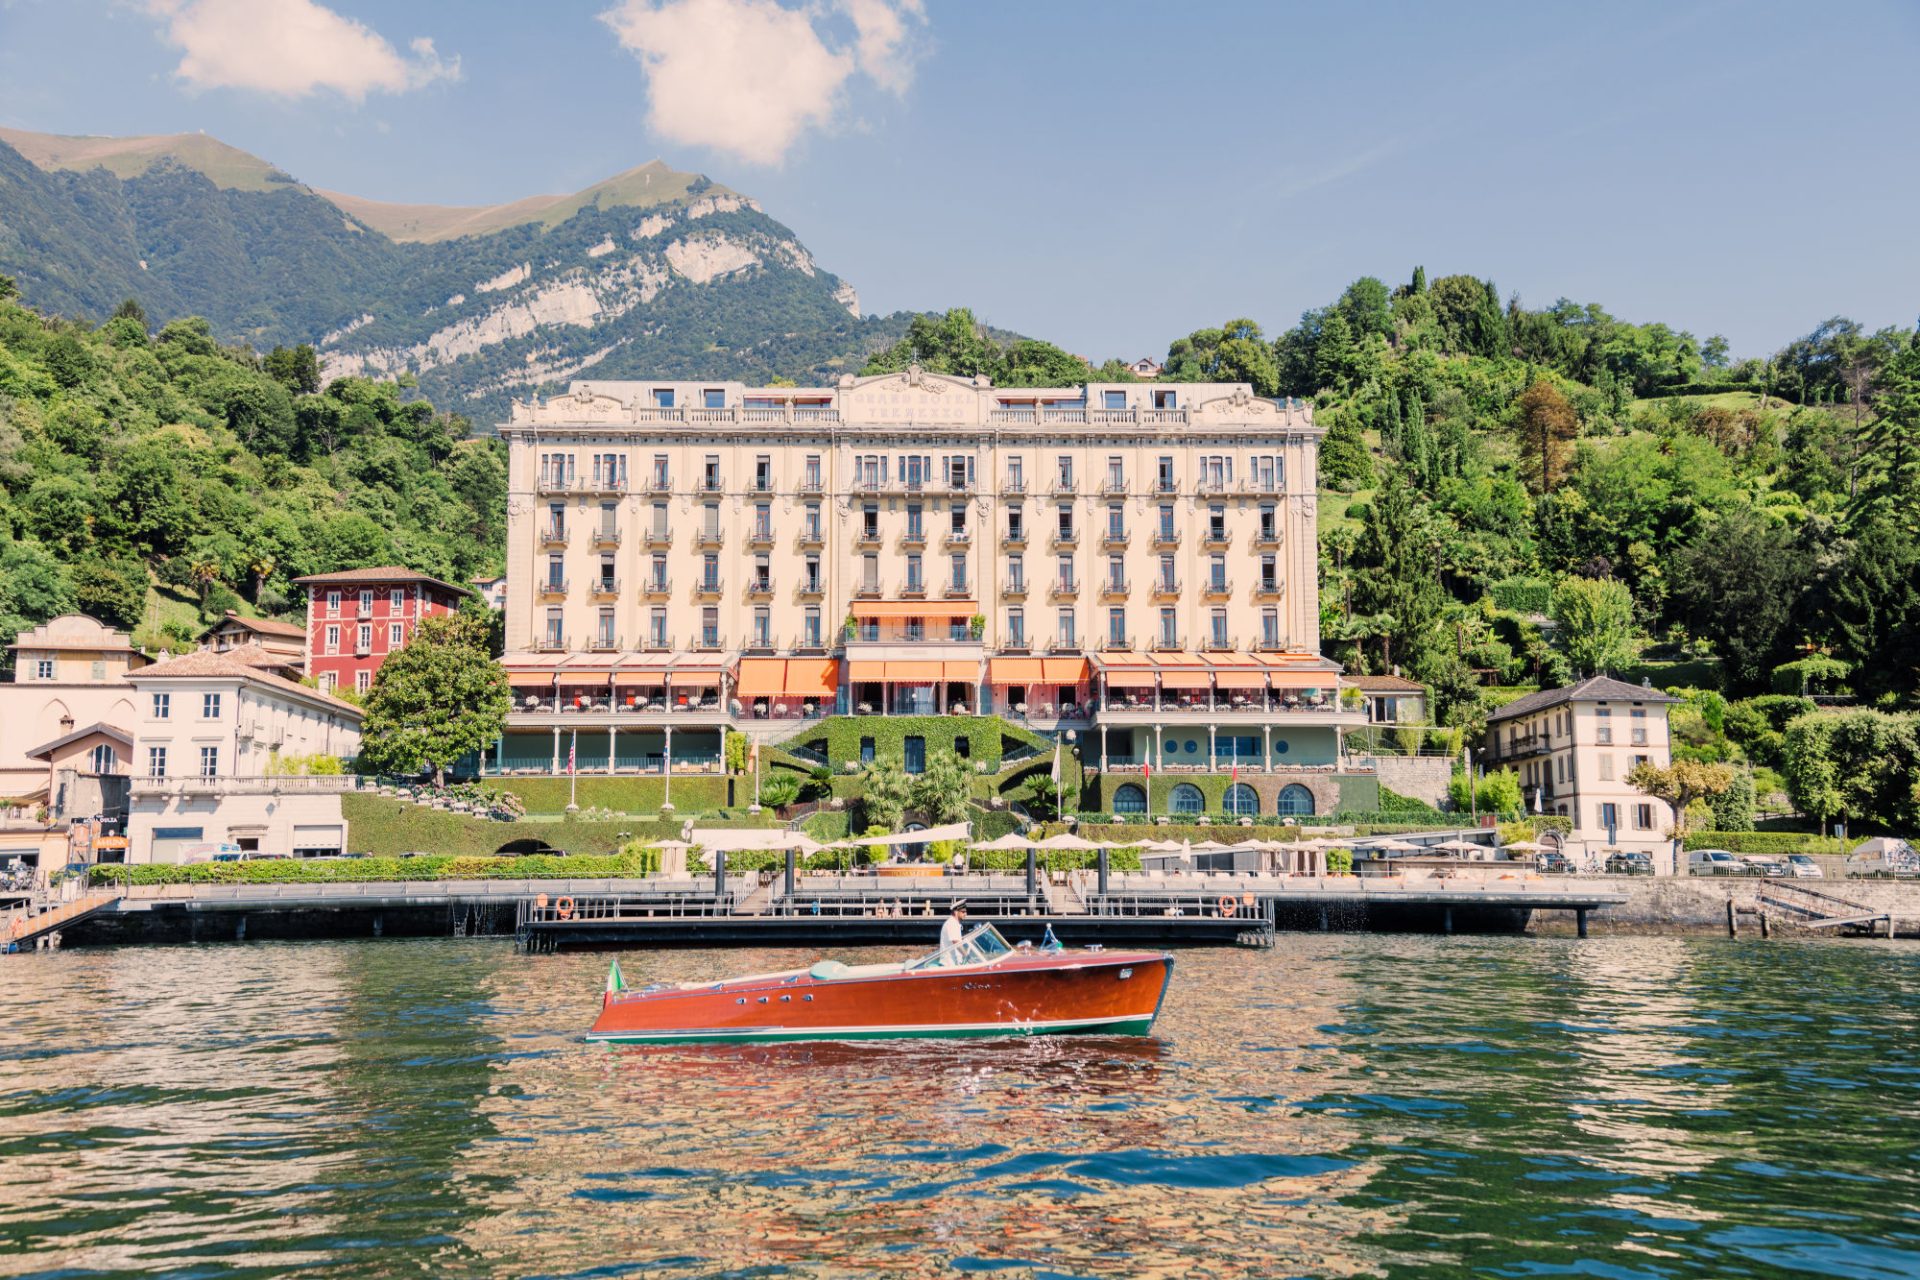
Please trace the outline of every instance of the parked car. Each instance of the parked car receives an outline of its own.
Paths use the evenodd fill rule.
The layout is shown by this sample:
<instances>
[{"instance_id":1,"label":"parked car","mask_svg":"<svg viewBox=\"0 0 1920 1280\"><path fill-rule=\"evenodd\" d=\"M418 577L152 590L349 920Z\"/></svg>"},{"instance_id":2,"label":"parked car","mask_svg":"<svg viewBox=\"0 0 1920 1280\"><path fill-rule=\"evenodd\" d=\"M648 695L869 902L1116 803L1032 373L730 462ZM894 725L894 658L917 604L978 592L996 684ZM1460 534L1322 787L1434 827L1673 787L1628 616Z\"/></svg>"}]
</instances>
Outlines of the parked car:
<instances>
[{"instance_id":1,"label":"parked car","mask_svg":"<svg viewBox=\"0 0 1920 1280\"><path fill-rule=\"evenodd\" d=\"M1542 874L1571 875L1575 869L1573 862L1565 853L1555 850L1547 850L1538 853L1538 867Z\"/></svg>"},{"instance_id":2,"label":"parked car","mask_svg":"<svg viewBox=\"0 0 1920 1280\"><path fill-rule=\"evenodd\" d=\"M1786 858L1769 855L1752 855L1747 858L1751 873L1770 877L1783 878L1792 875Z\"/></svg>"},{"instance_id":3,"label":"parked car","mask_svg":"<svg viewBox=\"0 0 1920 1280\"><path fill-rule=\"evenodd\" d=\"M1803 854L1788 855L1787 861L1790 875L1796 878L1823 878L1824 874L1822 867L1812 856Z\"/></svg>"},{"instance_id":4,"label":"parked car","mask_svg":"<svg viewBox=\"0 0 1920 1280\"><path fill-rule=\"evenodd\" d=\"M1690 850L1688 857L1689 873L1693 875L1743 876L1755 874L1753 866L1745 859L1729 851L1721 849Z\"/></svg>"},{"instance_id":5,"label":"parked car","mask_svg":"<svg viewBox=\"0 0 1920 1280\"><path fill-rule=\"evenodd\" d=\"M1651 855L1645 852L1623 851L1614 853L1607 858L1604 869L1607 874L1640 875L1652 875L1654 870Z\"/></svg>"}]
</instances>

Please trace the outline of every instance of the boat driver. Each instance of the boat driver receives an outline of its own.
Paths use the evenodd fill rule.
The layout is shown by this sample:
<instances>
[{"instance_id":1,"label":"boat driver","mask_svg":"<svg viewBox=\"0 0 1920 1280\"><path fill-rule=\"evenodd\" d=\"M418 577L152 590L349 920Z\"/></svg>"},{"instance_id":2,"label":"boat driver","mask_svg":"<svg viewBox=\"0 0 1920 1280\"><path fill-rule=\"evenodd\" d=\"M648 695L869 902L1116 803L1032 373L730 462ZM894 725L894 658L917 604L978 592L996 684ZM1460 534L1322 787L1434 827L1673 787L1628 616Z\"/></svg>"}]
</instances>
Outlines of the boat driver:
<instances>
[{"instance_id":1,"label":"boat driver","mask_svg":"<svg viewBox=\"0 0 1920 1280\"><path fill-rule=\"evenodd\" d=\"M942 926L939 937L939 945L943 949L954 945L961 941L964 934L967 914L965 903L955 903L949 916Z\"/></svg>"}]
</instances>

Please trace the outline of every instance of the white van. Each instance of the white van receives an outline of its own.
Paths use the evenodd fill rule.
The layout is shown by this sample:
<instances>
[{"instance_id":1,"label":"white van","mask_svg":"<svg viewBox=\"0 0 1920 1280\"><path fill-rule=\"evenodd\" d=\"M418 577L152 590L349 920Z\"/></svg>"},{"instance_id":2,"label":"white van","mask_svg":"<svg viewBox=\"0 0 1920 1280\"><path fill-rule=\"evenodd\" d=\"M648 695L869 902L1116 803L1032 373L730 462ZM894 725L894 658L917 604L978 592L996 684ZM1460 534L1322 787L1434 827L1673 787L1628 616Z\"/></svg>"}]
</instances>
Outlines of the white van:
<instances>
[{"instance_id":1,"label":"white van","mask_svg":"<svg viewBox=\"0 0 1920 1280\"><path fill-rule=\"evenodd\" d=\"M1745 859L1727 850L1706 849L1690 851L1688 857L1688 870L1691 875L1747 876L1754 873L1754 867Z\"/></svg>"}]
</instances>

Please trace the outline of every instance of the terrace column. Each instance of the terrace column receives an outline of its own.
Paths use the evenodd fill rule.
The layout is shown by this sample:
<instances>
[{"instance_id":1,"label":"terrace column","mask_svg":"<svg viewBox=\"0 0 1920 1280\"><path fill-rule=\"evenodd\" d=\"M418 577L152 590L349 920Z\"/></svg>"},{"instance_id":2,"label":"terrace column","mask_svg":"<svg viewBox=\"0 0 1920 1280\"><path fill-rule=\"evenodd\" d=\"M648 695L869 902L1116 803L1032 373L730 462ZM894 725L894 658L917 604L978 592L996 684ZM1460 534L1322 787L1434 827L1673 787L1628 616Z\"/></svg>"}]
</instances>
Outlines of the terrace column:
<instances>
[{"instance_id":1,"label":"terrace column","mask_svg":"<svg viewBox=\"0 0 1920 1280\"><path fill-rule=\"evenodd\" d=\"M1217 771L1216 746L1216 726L1210 724L1208 728L1209 740L1209 772Z\"/></svg>"},{"instance_id":2,"label":"terrace column","mask_svg":"<svg viewBox=\"0 0 1920 1280\"><path fill-rule=\"evenodd\" d=\"M558 751L560 731L560 727L556 724L553 729L552 746L552 754L551 773L558 775Z\"/></svg>"},{"instance_id":3,"label":"terrace column","mask_svg":"<svg viewBox=\"0 0 1920 1280\"><path fill-rule=\"evenodd\" d=\"M672 807L670 801L671 769L671 745L672 727L669 723L664 729L663 764L663 798L662 809L670 811Z\"/></svg>"},{"instance_id":4,"label":"terrace column","mask_svg":"<svg viewBox=\"0 0 1920 1280\"><path fill-rule=\"evenodd\" d=\"M1271 724L1263 725L1265 771L1270 774L1274 772L1271 736Z\"/></svg>"},{"instance_id":5,"label":"terrace column","mask_svg":"<svg viewBox=\"0 0 1920 1280\"><path fill-rule=\"evenodd\" d=\"M1164 752L1162 736L1162 726L1157 724L1153 727L1154 739L1154 754L1155 768L1164 770Z\"/></svg>"},{"instance_id":6,"label":"terrace column","mask_svg":"<svg viewBox=\"0 0 1920 1280\"><path fill-rule=\"evenodd\" d=\"M607 763L607 774L612 777L616 772L616 757L617 725L609 724L609 739Z\"/></svg>"}]
</instances>

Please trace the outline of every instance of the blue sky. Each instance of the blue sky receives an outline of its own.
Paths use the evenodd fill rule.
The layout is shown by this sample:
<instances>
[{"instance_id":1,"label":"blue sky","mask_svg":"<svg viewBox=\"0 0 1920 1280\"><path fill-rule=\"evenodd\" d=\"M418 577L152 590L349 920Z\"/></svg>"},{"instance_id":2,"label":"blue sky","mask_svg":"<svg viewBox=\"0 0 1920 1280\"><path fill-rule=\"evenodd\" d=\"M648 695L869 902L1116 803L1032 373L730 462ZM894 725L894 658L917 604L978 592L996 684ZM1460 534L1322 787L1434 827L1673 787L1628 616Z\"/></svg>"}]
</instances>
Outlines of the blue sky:
<instances>
[{"instance_id":1,"label":"blue sky","mask_svg":"<svg viewBox=\"0 0 1920 1280\"><path fill-rule=\"evenodd\" d=\"M207 132L271 160L310 184L391 200L477 204L579 187L656 156L754 195L878 311L958 305L1097 359L1162 352L1171 337L1242 314L1277 332L1360 276L1470 271L1538 306L1564 295L1628 317L1729 336L1736 354L1765 354L1838 312L1873 326L1914 323L1920 311L1920 172L1912 131L1920 96L1920 7L1912 3L1394 6L1018 3L863 0L607 0L534 4L399 0L0 0L0 124L61 133Z\"/></svg>"}]
</instances>

